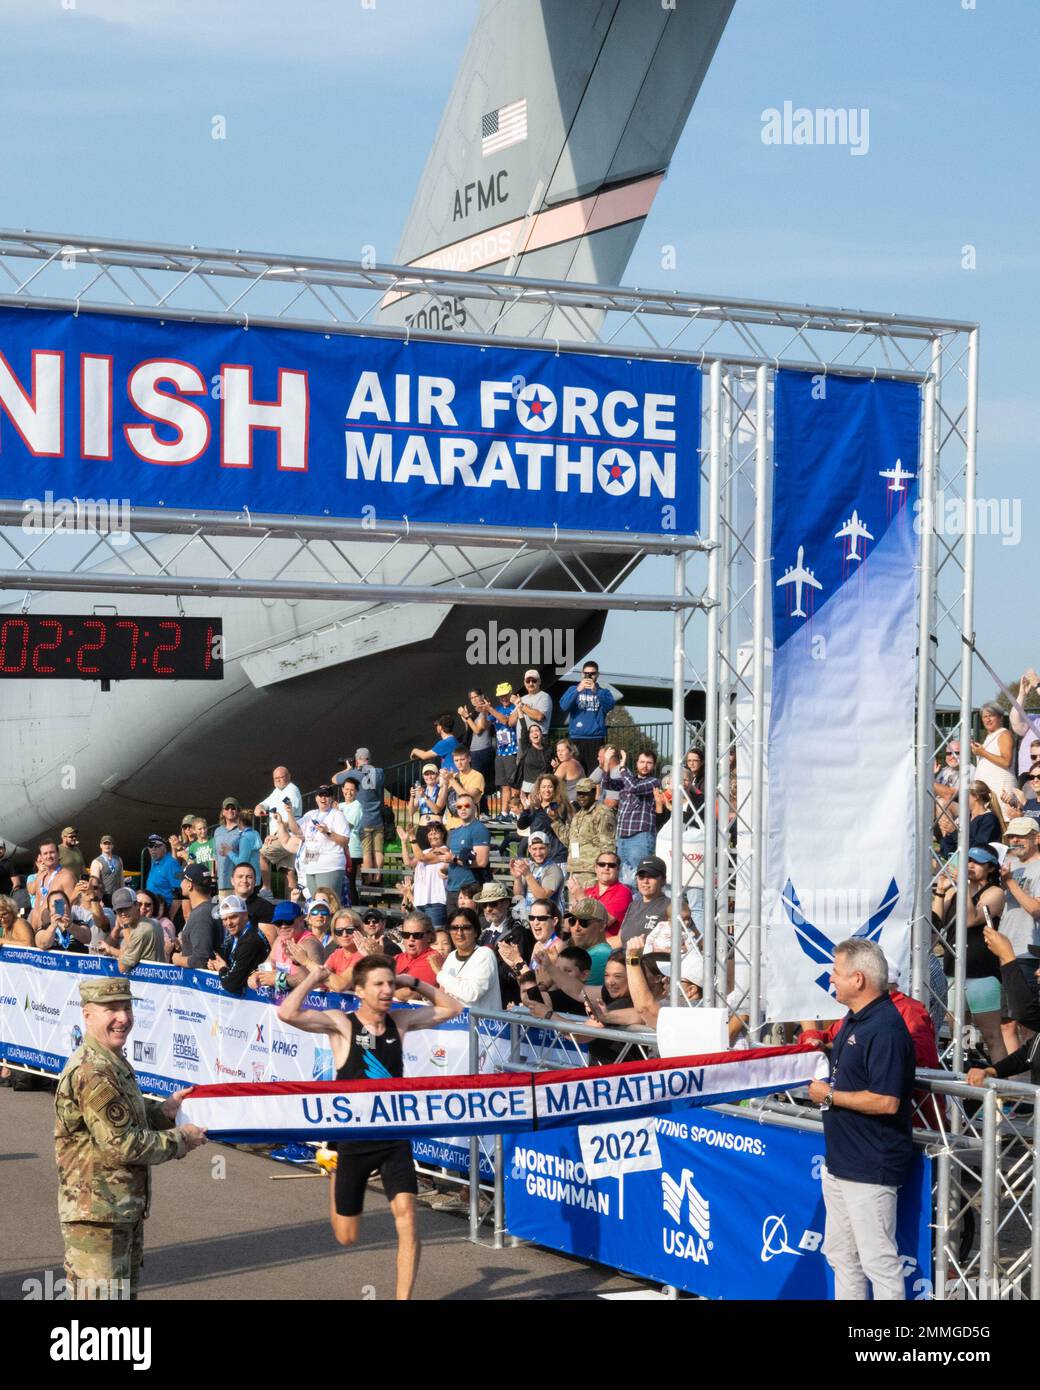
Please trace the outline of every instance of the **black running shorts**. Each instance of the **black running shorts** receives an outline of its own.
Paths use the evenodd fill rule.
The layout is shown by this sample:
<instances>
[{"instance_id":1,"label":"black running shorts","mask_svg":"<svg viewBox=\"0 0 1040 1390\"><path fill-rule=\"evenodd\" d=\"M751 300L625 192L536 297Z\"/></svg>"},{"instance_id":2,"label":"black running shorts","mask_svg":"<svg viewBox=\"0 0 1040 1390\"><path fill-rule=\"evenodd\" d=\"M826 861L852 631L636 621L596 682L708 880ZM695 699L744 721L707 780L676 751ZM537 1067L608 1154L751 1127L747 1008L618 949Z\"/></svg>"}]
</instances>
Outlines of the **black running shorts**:
<instances>
[{"instance_id":1,"label":"black running shorts","mask_svg":"<svg viewBox=\"0 0 1040 1390\"><path fill-rule=\"evenodd\" d=\"M335 1178L335 1208L339 1216L356 1216L362 1213L367 1182L372 1174L378 1170L386 1197L390 1200L402 1193L418 1194L418 1181L410 1141L398 1141L384 1144L341 1142L336 1145L337 1163Z\"/></svg>"}]
</instances>

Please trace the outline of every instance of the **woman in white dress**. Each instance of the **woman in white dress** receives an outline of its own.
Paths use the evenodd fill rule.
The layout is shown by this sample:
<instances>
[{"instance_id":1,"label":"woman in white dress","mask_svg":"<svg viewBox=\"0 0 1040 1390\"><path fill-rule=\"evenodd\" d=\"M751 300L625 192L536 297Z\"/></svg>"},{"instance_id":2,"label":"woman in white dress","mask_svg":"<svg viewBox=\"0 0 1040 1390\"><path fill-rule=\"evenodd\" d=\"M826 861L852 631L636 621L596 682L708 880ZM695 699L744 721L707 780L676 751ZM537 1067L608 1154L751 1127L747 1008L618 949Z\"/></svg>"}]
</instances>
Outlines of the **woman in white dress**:
<instances>
[{"instance_id":1,"label":"woman in white dress","mask_svg":"<svg viewBox=\"0 0 1040 1390\"><path fill-rule=\"evenodd\" d=\"M1018 784L1013 769L1013 739L1010 730L1003 725L1003 713L998 705L991 703L982 706L981 717L987 738L981 743L973 741L971 745L972 752L977 759L976 778L987 784L999 798L1002 793L1016 791Z\"/></svg>"}]
</instances>

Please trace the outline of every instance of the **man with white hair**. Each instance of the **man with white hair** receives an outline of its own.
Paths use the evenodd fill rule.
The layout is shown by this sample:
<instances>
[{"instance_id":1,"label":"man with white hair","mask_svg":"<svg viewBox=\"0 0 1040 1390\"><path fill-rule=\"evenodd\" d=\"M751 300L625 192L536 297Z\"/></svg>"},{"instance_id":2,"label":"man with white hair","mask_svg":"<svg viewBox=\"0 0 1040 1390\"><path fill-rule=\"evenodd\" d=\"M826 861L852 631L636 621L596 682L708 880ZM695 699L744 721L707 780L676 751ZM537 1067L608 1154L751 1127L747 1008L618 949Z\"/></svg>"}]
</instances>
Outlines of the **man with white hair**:
<instances>
[{"instance_id":1,"label":"man with white hair","mask_svg":"<svg viewBox=\"0 0 1040 1390\"><path fill-rule=\"evenodd\" d=\"M288 825L287 810L298 820L303 814L303 804L302 795L298 787L291 779L291 773L287 767L279 766L272 771L273 789L266 798L254 807L255 818L268 818L268 834L262 847L260 861L263 885L270 890L272 866L286 868L290 890L298 885L293 866L295 857L281 845L276 832L276 818L284 824Z\"/></svg>"},{"instance_id":2,"label":"man with white hair","mask_svg":"<svg viewBox=\"0 0 1040 1390\"><path fill-rule=\"evenodd\" d=\"M826 1152L822 1181L826 1215L824 1253L835 1274L835 1300L866 1300L869 1279L875 1301L905 1300L904 1275L895 1239L897 1191L909 1175L913 1154L911 1131L915 1049L908 1030L890 996L887 961L879 946L860 938L852 938L837 945L830 980L838 1002L849 1010L832 1044L830 1081L812 1081L808 1096L823 1109Z\"/></svg>"}]
</instances>

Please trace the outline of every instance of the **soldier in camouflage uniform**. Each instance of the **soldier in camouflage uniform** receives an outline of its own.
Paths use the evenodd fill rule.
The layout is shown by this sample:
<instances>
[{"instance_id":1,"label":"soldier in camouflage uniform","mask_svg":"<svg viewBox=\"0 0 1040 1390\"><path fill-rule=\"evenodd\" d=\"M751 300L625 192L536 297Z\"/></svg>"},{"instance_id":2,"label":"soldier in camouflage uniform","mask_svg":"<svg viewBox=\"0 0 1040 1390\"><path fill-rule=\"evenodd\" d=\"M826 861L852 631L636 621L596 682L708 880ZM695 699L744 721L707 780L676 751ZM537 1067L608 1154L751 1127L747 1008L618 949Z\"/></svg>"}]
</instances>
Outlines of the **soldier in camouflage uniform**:
<instances>
[{"instance_id":1,"label":"soldier in camouflage uniform","mask_svg":"<svg viewBox=\"0 0 1040 1390\"><path fill-rule=\"evenodd\" d=\"M133 1025L131 986L126 978L96 978L79 982L86 1038L66 1064L57 1087L55 1140L59 1182L59 1215L65 1247L65 1270L74 1297L136 1298L143 1247L143 1222L149 1211L150 1165L178 1158L205 1142L205 1132L193 1124L173 1128L184 1090L162 1102L145 1100L122 1050Z\"/></svg>"}]
</instances>

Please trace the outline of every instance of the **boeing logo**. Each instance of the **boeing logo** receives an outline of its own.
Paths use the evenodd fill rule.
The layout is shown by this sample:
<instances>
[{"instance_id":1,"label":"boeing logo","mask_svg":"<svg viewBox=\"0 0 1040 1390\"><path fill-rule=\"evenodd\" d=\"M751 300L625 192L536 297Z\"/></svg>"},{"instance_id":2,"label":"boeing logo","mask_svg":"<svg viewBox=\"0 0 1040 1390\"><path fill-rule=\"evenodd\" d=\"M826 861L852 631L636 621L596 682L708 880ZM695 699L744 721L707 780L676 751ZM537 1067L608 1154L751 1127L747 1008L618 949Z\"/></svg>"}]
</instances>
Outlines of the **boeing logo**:
<instances>
[{"instance_id":1,"label":"boeing logo","mask_svg":"<svg viewBox=\"0 0 1040 1390\"><path fill-rule=\"evenodd\" d=\"M784 1215L769 1215L762 1223L762 1246L760 1258L763 1263L768 1263L776 1256L788 1254L798 1257L806 1253L814 1252L820 1248L823 1238L822 1233L805 1229L799 1242L799 1248L795 1249L788 1244L788 1234Z\"/></svg>"}]
</instances>

